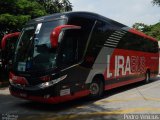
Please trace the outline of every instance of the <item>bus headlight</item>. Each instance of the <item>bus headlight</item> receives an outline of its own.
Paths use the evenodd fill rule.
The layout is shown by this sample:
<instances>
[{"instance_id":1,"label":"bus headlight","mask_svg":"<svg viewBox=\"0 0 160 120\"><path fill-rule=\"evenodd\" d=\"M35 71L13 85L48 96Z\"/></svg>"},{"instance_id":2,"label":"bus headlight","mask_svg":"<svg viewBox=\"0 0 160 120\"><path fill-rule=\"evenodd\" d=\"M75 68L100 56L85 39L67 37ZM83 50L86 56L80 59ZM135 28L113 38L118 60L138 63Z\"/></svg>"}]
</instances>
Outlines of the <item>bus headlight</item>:
<instances>
[{"instance_id":1,"label":"bus headlight","mask_svg":"<svg viewBox=\"0 0 160 120\"><path fill-rule=\"evenodd\" d=\"M61 77L47 82L41 83L43 84L37 85L41 88L46 88L54 85L63 80L68 76L66 75L65 75Z\"/></svg>"},{"instance_id":2,"label":"bus headlight","mask_svg":"<svg viewBox=\"0 0 160 120\"><path fill-rule=\"evenodd\" d=\"M39 85L40 88L45 88L50 86L49 82L46 82Z\"/></svg>"}]
</instances>

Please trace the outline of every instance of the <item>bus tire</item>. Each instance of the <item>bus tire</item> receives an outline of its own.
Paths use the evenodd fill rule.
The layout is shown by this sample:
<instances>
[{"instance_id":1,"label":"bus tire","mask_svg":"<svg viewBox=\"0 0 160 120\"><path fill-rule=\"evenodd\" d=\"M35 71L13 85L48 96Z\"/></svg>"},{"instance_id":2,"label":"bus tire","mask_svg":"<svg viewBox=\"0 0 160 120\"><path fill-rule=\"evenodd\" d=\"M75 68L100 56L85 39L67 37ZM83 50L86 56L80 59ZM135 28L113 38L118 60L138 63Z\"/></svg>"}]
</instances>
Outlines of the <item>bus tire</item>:
<instances>
[{"instance_id":1,"label":"bus tire","mask_svg":"<svg viewBox=\"0 0 160 120\"><path fill-rule=\"evenodd\" d=\"M95 77L89 87L90 93L89 97L92 99L100 98L103 94L104 90L104 84L102 80L100 78L96 77L96 79Z\"/></svg>"},{"instance_id":2,"label":"bus tire","mask_svg":"<svg viewBox=\"0 0 160 120\"><path fill-rule=\"evenodd\" d=\"M150 71L148 69L145 75L145 83L149 83L150 81Z\"/></svg>"}]
</instances>

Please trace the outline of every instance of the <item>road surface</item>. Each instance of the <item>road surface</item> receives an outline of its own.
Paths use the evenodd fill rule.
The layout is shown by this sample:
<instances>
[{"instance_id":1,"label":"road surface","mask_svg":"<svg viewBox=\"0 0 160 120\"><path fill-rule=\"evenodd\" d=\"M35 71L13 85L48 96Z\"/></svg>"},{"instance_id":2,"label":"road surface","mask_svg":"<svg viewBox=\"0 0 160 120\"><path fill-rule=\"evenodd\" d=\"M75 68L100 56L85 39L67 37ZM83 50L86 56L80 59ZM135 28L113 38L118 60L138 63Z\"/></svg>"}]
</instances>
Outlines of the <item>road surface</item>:
<instances>
[{"instance_id":1,"label":"road surface","mask_svg":"<svg viewBox=\"0 0 160 120\"><path fill-rule=\"evenodd\" d=\"M0 91L0 119L5 120L8 118L10 118L7 120L54 120L52 119L59 120L93 120L111 119L118 120L131 119L131 117L139 118L143 117L136 114L140 114L149 115L148 117L155 118L154 120L156 119L160 119L160 78L157 77L157 78L151 81L150 83L146 84L143 82L138 83L134 84L108 91L106 91L104 96L100 99L96 100L91 100L87 98L83 98L76 100L68 102L55 105L45 104L33 102L13 97L9 93L8 87L2 89L1 87ZM134 116L128 116L131 115L134 114Z\"/></svg>"}]
</instances>

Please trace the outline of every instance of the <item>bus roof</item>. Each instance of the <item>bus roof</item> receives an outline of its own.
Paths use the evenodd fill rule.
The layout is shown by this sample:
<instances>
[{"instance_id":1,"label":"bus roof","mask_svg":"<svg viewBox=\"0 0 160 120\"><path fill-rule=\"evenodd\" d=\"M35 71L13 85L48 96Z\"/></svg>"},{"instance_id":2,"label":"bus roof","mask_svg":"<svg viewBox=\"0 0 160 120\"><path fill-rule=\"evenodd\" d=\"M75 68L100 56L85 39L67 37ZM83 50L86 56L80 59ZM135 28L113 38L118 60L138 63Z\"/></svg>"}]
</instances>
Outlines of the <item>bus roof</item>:
<instances>
[{"instance_id":1,"label":"bus roof","mask_svg":"<svg viewBox=\"0 0 160 120\"><path fill-rule=\"evenodd\" d=\"M159 41L154 38L145 34L144 33L132 28L128 30L130 31L128 32L134 33L132 34L136 34L142 37L147 38L153 41L157 41L155 42Z\"/></svg>"},{"instance_id":2,"label":"bus roof","mask_svg":"<svg viewBox=\"0 0 160 120\"><path fill-rule=\"evenodd\" d=\"M27 24L32 24L42 22L53 20L58 19L65 18L70 19L68 18L80 17L89 19L96 20L104 21L112 25L120 28L124 28L128 26L122 24L118 22L103 16L96 13L88 12L79 11L77 12L72 12L56 13L54 14L41 17L30 20ZM156 39L145 34L141 32L131 28L129 28L129 32L134 33L132 34L136 34L138 35L149 39L154 41L158 41Z\"/></svg>"},{"instance_id":3,"label":"bus roof","mask_svg":"<svg viewBox=\"0 0 160 120\"><path fill-rule=\"evenodd\" d=\"M43 22L56 19L63 18L77 17L77 16L79 17L91 19L96 20L102 20L107 22L118 27L123 28L121 27L125 27L127 26L115 21L103 16L96 13L88 12L82 12L78 11L80 12L71 12L57 13L50 15L45 16L34 19L29 21L27 24L31 24L39 22Z\"/></svg>"}]
</instances>

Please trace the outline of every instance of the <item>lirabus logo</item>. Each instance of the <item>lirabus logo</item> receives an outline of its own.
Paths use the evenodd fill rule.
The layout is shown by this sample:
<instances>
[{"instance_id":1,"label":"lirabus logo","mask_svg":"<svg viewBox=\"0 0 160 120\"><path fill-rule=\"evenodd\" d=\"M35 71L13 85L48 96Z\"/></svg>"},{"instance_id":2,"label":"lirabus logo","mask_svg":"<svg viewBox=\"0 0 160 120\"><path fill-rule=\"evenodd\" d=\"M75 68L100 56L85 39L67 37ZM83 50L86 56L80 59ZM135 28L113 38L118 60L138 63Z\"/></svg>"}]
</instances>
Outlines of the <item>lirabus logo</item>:
<instances>
[{"instance_id":1,"label":"lirabus logo","mask_svg":"<svg viewBox=\"0 0 160 120\"><path fill-rule=\"evenodd\" d=\"M122 76L127 75L138 72L142 73L145 72L145 57L133 56L122 56L116 55L114 56L114 60L111 61L111 58L109 54L107 57L107 78ZM111 66L114 66L114 68L111 68Z\"/></svg>"}]
</instances>

